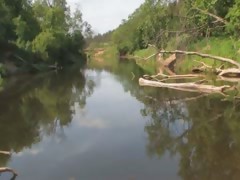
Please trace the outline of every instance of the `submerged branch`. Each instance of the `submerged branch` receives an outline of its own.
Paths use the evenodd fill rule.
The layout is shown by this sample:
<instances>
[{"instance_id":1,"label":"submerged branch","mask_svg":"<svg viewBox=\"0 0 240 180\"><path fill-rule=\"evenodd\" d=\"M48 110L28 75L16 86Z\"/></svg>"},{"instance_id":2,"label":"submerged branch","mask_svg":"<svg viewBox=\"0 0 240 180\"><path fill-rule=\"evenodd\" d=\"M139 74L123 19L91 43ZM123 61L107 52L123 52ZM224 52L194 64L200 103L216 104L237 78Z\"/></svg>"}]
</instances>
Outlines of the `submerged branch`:
<instances>
[{"instance_id":1,"label":"submerged branch","mask_svg":"<svg viewBox=\"0 0 240 180\"><path fill-rule=\"evenodd\" d=\"M149 76L153 78L162 77L166 79L175 79L190 78L196 78L203 77L203 75L197 74L193 74L179 75L172 75L160 74L156 74L158 75Z\"/></svg>"},{"instance_id":2,"label":"submerged branch","mask_svg":"<svg viewBox=\"0 0 240 180\"><path fill-rule=\"evenodd\" d=\"M12 169L7 167L0 167L0 173L5 172L11 172L14 176L15 178L18 174L15 172L16 171Z\"/></svg>"}]
</instances>

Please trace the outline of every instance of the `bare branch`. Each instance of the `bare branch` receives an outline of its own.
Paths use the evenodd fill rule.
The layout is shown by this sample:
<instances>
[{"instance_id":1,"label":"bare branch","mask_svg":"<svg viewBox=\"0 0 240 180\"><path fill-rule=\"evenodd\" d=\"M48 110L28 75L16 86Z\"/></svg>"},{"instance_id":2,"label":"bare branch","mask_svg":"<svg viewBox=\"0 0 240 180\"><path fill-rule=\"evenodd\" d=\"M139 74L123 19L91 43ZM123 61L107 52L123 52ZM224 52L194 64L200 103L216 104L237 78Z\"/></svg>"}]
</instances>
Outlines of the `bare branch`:
<instances>
[{"instance_id":1,"label":"bare branch","mask_svg":"<svg viewBox=\"0 0 240 180\"><path fill-rule=\"evenodd\" d=\"M222 18L216 15L211 13L206 10L203 10L199 8L195 7L194 9L198 10L199 11L204 14L214 18L218 21L221 22L226 25L226 24L230 23L229 22Z\"/></svg>"},{"instance_id":2,"label":"bare branch","mask_svg":"<svg viewBox=\"0 0 240 180\"><path fill-rule=\"evenodd\" d=\"M222 57L218 56L216 56L208 54L201 53L188 51L182 51L180 50L170 51L161 50L157 53L164 53L175 54L173 53L180 54L191 55L195 55L199 56L203 58L210 58L215 60L219 60L220 61L229 63L234 65L238 67L239 68L240 68L240 64L234 60L232 59Z\"/></svg>"},{"instance_id":3,"label":"bare branch","mask_svg":"<svg viewBox=\"0 0 240 180\"><path fill-rule=\"evenodd\" d=\"M7 155L11 155L11 152L5 151L0 151L0 154Z\"/></svg>"},{"instance_id":4,"label":"bare branch","mask_svg":"<svg viewBox=\"0 0 240 180\"><path fill-rule=\"evenodd\" d=\"M7 167L0 167L0 173L5 172L10 172L15 176L19 175L12 169Z\"/></svg>"},{"instance_id":5,"label":"bare branch","mask_svg":"<svg viewBox=\"0 0 240 180\"><path fill-rule=\"evenodd\" d=\"M225 90L231 87L227 85L222 86L218 86L208 85L194 83L190 82L186 83L166 83L154 81L148 80L141 78L140 77L139 82L140 86L144 86L159 87L175 89L180 90L194 92L212 93L217 93L221 94L225 96L226 95L222 92Z\"/></svg>"}]
</instances>

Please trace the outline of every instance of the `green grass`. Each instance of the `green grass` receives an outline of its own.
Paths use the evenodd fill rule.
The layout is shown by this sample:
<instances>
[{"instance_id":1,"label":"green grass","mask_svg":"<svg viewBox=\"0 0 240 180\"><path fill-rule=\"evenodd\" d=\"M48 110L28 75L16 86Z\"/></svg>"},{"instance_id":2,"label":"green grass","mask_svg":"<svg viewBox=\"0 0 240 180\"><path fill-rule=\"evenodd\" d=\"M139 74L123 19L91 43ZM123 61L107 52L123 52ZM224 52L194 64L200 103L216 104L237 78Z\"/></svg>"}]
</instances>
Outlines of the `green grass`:
<instances>
[{"instance_id":1,"label":"green grass","mask_svg":"<svg viewBox=\"0 0 240 180\"><path fill-rule=\"evenodd\" d=\"M187 48L188 51L195 51L208 54L229 58L237 61L240 62L240 41L238 40L233 39L230 37L223 37L219 38L211 37L213 38L203 39L198 41L190 44ZM214 60L206 58L202 58L197 56L188 56L182 62L178 63L177 68L178 71L181 71L186 72L190 70L195 66L199 66L200 64L196 62L194 62L194 60L201 61L205 62L207 64L215 67L219 67L222 63L221 61ZM224 64L225 66L229 66L229 64Z\"/></svg>"},{"instance_id":2,"label":"green grass","mask_svg":"<svg viewBox=\"0 0 240 180\"><path fill-rule=\"evenodd\" d=\"M156 53L156 49L151 47L148 47L150 48L139 50L134 52L134 56L141 58L145 58L148 57L153 54ZM152 59L154 59L153 57Z\"/></svg>"},{"instance_id":3,"label":"green grass","mask_svg":"<svg viewBox=\"0 0 240 180\"><path fill-rule=\"evenodd\" d=\"M156 72L156 61L155 57L153 57L147 60L144 60L144 58L146 58L150 56L155 53L156 53L156 49L152 47L149 47L149 48L141 50L135 51L134 53L134 57L136 57L136 63L148 73L151 74L155 74Z\"/></svg>"},{"instance_id":4,"label":"green grass","mask_svg":"<svg viewBox=\"0 0 240 180\"><path fill-rule=\"evenodd\" d=\"M113 59L115 60L117 58L118 54L117 48L116 46L112 44L109 44L102 47L105 49L105 50L102 56L105 61L112 61Z\"/></svg>"},{"instance_id":5,"label":"green grass","mask_svg":"<svg viewBox=\"0 0 240 180\"><path fill-rule=\"evenodd\" d=\"M97 48L95 49L102 48L104 49L104 53L98 57L98 58L102 59L100 61L95 59L94 54L96 52L93 48L91 55L91 57L88 61L89 68L90 67L94 67L100 69L107 69L112 70L118 68L118 54L117 49L115 45L108 43L110 44L97 44L99 45L94 47Z\"/></svg>"}]
</instances>

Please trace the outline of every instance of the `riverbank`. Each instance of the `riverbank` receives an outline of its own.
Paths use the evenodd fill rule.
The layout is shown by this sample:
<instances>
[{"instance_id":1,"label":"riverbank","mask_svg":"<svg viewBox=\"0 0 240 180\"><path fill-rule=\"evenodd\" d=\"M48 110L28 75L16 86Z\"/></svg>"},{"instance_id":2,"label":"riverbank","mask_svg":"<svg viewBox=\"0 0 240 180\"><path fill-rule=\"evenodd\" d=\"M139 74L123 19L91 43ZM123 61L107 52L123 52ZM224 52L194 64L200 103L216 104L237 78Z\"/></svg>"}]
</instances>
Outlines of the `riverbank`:
<instances>
[{"instance_id":1,"label":"riverbank","mask_svg":"<svg viewBox=\"0 0 240 180\"><path fill-rule=\"evenodd\" d=\"M183 48L188 51L194 51L213 55L218 56L229 58L236 60L238 62L240 62L240 41L235 39L226 37L218 38L213 37L211 38L205 38L197 41L193 41ZM133 53L133 57L135 57L137 64L146 70L151 74L157 73L156 72L156 56L152 56L151 58L148 58L149 57L154 54L158 52L157 51L154 47L149 47L146 49L136 51ZM175 70L181 72L187 72L191 71L193 67L199 66L199 62L196 61L201 61L209 65L215 67L215 66L219 66L223 63L207 58L203 58L195 56L182 56L178 58L178 60L175 65ZM166 50L173 50L169 45ZM228 63L223 65L228 66ZM143 60L146 59L147 58L147 60Z\"/></svg>"}]
</instances>

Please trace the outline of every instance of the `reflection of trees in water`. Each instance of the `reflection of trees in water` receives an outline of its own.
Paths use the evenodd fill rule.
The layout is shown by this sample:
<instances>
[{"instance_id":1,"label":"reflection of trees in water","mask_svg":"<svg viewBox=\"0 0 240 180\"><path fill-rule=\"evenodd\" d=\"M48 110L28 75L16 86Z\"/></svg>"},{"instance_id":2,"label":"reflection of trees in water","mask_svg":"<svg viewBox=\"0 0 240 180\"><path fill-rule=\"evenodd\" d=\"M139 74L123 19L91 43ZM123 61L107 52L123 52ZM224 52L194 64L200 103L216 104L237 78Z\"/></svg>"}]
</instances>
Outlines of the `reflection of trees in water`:
<instances>
[{"instance_id":1,"label":"reflection of trees in water","mask_svg":"<svg viewBox=\"0 0 240 180\"><path fill-rule=\"evenodd\" d=\"M31 147L31 145L40 141L42 135L55 135L59 138L64 138L64 126L66 126L72 121L72 113L71 106L75 103L79 103L82 109L85 106L87 97L91 96L92 93L95 86L95 82L85 78L83 73L75 70L69 70L69 71L58 73L60 74L52 73L41 77L37 77L30 83L23 80L21 86L26 87L19 90L17 85L12 87L4 92L3 91L0 95L0 150L11 150L15 152L19 152L24 148ZM0 157L0 165L5 165L8 158Z\"/></svg>"},{"instance_id":2,"label":"reflection of trees in water","mask_svg":"<svg viewBox=\"0 0 240 180\"><path fill-rule=\"evenodd\" d=\"M236 179L240 178L239 164L240 162L240 125L239 121L240 117L240 108L229 102L222 102L216 98L205 97L195 101L173 103L159 100L145 105L145 109L142 110L144 116L151 117L150 123L146 125L145 130L148 134L149 143L147 147L150 155L157 155L161 157L166 151L170 151L173 155L178 154L180 155L179 175L184 179Z\"/></svg>"},{"instance_id":3,"label":"reflection of trees in water","mask_svg":"<svg viewBox=\"0 0 240 180\"><path fill-rule=\"evenodd\" d=\"M117 69L112 68L110 72L115 74L117 79L122 83L124 90L129 92L137 99L144 104L144 108L141 110L141 114L146 117L150 118L149 122L145 127L148 137L149 142L147 148L149 155L163 156L166 151L170 152L173 155L180 154L179 174L183 179L190 180L197 179L201 180L214 179L220 180L231 179L240 179L240 122L240 107L237 106L230 102L223 102L216 97L205 97L200 96L196 99L190 98L199 95L159 88L139 87L138 82L132 79L131 72L137 76L143 74L143 71L135 65L129 66L124 64L124 67L119 64Z\"/></svg>"}]
</instances>

